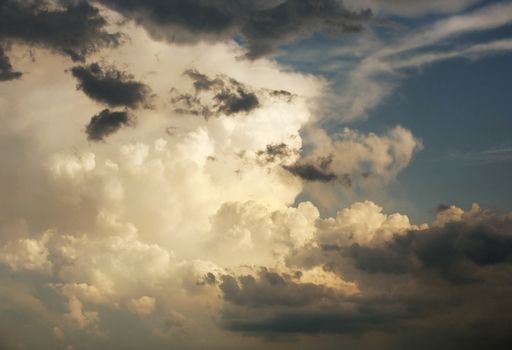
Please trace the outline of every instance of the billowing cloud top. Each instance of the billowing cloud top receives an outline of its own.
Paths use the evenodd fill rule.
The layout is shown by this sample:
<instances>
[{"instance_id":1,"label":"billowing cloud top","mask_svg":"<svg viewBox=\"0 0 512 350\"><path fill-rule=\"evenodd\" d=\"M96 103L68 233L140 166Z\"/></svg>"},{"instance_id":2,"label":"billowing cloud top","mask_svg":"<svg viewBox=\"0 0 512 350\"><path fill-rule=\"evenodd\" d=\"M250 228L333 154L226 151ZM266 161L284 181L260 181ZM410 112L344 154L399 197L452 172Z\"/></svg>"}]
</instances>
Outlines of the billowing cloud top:
<instances>
[{"instance_id":1,"label":"billowing cloud top","mask_svg":"<svg viewBox=\"0 0 512 350\"><path fill-rule=\"evenodd\" d=\"M266 0L256 1L156 0L38 1L0 0L0 334L0 349L278 349L299 347L306 349L433 349L506 349L510 348L512 241L512 215L474 205L469 211L452 205L439 205L431 224L413 223L408 213L398 213L390 188L398 186L400 175L429 144L418 130L411 131L405 124L362 130L347 120L360 120L398 85L400 73L409 68L452 57L475 57L511 49L508 39L453 48L451 52L430 52L432 46L462 33L497 28L511 20L508 4L497 4L441 20L419 33L397 25L396 16L448 13L473 5L475 1L460 1L434 8L422 2L366 1L363 5L335 0ZM353 44L361 59L342 67L350 72L340 89L327 75L312 75L275 60L277 53L306 38L323 41L327 36ZM322 66L331 54L333 70L343 65L343 49L324 53L312 63ZM402 40L376 43L380 30ZM379 15L392 13L393 21Z\"/></svg>"}]
</instances>

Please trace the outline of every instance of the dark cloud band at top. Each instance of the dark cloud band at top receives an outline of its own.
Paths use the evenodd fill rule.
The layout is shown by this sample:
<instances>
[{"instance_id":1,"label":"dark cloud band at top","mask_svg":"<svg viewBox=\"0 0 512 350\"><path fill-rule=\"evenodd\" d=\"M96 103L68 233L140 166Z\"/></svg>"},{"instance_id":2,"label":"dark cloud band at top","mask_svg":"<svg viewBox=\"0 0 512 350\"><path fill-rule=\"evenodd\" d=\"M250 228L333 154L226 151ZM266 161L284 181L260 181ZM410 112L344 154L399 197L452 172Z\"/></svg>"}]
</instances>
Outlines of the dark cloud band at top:
<instances>
[{"instance_id":1,"label":"dark cloud band at top","mask_svg":"<svg viewBox=\"0 0 512 350\"><path fill-rule=\"evenodd\" d=\"M121 13L147 29L154 37L172 42L187 43L203 40L208 41L229 40L239 36L248 50L246 56L252 60L272 53L282 45L311 35L316 32L327 32L335 34L363 31L363 25L372 19L371 10L362 10L358 12L352 12L345 8L341 2L336 0L292 0L260 1L236 0L232 1L172 0L100 0L103 4Z\"/></svg>"}]
</instances>

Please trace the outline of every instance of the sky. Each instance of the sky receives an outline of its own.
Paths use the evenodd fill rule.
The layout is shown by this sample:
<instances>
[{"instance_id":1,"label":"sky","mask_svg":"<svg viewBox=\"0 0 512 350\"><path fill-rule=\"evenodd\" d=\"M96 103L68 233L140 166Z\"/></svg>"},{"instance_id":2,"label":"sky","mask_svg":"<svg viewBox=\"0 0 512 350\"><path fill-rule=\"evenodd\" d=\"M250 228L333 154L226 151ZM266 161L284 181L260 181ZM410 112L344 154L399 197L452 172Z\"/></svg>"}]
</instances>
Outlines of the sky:
<instances>
[{"instance_id":1,"label":"sky","mask_svg":"<svg viewBox=\"0 0 512 350\"><path fill-rule=\"evenodd\" d=\"M0 350L231 349L261 350L307 349L510 349L512 345L512 183L512 69L512 1L459 0L47 0L0 0L0 309Z\"/></svg>"}]
</instances>

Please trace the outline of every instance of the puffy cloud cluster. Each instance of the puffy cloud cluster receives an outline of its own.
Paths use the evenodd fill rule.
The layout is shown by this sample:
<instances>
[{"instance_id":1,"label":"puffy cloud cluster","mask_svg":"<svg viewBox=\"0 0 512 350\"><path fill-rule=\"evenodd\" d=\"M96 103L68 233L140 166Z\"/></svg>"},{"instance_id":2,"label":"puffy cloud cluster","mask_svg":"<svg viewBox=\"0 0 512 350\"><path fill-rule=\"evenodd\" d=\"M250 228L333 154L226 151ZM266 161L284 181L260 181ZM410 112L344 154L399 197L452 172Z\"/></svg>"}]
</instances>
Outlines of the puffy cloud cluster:
<instances>
[{"instance_id":1,"label":"puffy cloud cluster","mask_svg":"<svg viewBox=\"0 0 512 350\"><path fill-rule=\"evenodd\" d=\"M341 334L346 343L370 349L407 349L412 345L425 350L437 343L450 343L455 348L464 348L473 342L478 347L488 344L502 349L510 343L505 323L510 322L510 316L496 312L496 305L507 310L511 305L508 299L512 250L510 230L511 216L475 207L469 212L453 207L463 214L457 218L440 224L439 220L431 227L409 225L407 217L397 214L386 216L372 203L358 203L349 208L340 211L336 217L317 222L317 231L309 245L297 249L287 256L286 267L281 273L264 269L253 273L224 276L220 286L225 302L222 315L224 327L234 331L254 335L303 334ZM328 288L327 279L316 279L313 285L300 279L308 272L320 270L336 275L345 285L340 289ZM369 240L375 233L388 231L395 233L376 240ZM485 322L493 327L474 327ZM373 211L373 215L361 215L363 211ZM372 342L375 338L380 339L378 345ZM335 221L339 230L332 230ZM363 239L359 236L364 232L368 235ZM325 222L333 226L326 230Z\"/></svg>"},{"instance_id":2,"label":"puffy cloud cluster","mask_svg":"<svg viewBox=\"0 0 512 350\"><path fill-rule=\"evenodd\" d=\"M291 173L307 181L319 181L323 182L338 181L351 188L355 177L358 181L370 180L374 177L380 180L388 181L392 179L409 164L414 153L422 149L422 142L413 136L411 132L397 125L382 136L371 133L365 135L345 127L341 133L332 138L322 130L315 130L310 141L314 147L312 151L294 164L286 167Z\"/></svg>"},{"instance_id":3,"label":"puffy cloud cluster","mask_svg":"<svg viewBox=\"0 0 512 350\"><path fill-rule=\"evenodd\" d=\"M237 202L230 202L223 204L212 219L212 225L208 245L211 246L216 256L216 260L222 261L224 257L238 256L248 264L274 264L279 263L279 258L291 249L303 246L312 239L316 230L315 224L319 216L319 211L313 204L306 202L299 204L297 208L289 208L278 210L272 210L265 206L252 201L243 203Z\"/></svg>"},{"instance_id":4,"label":"puffy cloud cluster","mask_svg":"<svg viewBox=\"0 0 512 350\"><path fill-rule=\"evenodd\" d=\"M154 109L140 109L139 129L129 128L110 136L109 143L86 143L81 126L97 109L97 104L75 88L74 76L66 73L60 57L46 51L38 51L38 68L11 86L2 85L1 120L5 127L0 132L2 168L0 186L0 327L1 347L78 348L107 348L129 346L159 348L174 345L186 348L198 343L187 335L198 331L210 333L220 347L226 341L215 321L220 303L216 282L227 267L243 265L244 257L240 255L225 260L222 266L217 262L209 244L211 238L222 233L211 230L214 214L230 203L243 203L250 199L272 212L289 206L301 190L301 184L279 171L268 173L268 169L246 161L239 153L246 151L254 153L271 143L285 143L294 149L301 146L299 131L311 117L309 102L322 90L323 82L314 78L286 72L270 61L263 61L256 74L248 64L236 59L238 49L231 45L209 47L222 64L211 63L209 58L197 62L198 68L209 76L228 75L257 91L262 90L269 76L281 77L261 100L257 109L248 111L241 119L222 116L208 121L177 115L168 103L170 87L179 85L191 58L204 51L204 47L182 48L165 45L152 41L139 29L131 33L134 47L121 47L111 55L136 76L143 76L156 93ZM103 138L118 125L105 111L99 114L86 129L90 137ZM309 234L298 227L280 235L291 241L304 241ZM102 65L94 83L102 84L116 75ZM273 92L291 90L297 98L271 100ZM294 208L275 218L276 224L292 220ZM23 72L34 65L28 57L17 62ZM314 216L317 208L310 208L297 215ZM136 81L122 74L120 85ZM175 56L184 57L181 62L166 59ZM128 337L122 329L135 329ZM183 81L184 90L191 81ZM24 48L13 47L14 53Z\"/></svg>"}]
</instances>

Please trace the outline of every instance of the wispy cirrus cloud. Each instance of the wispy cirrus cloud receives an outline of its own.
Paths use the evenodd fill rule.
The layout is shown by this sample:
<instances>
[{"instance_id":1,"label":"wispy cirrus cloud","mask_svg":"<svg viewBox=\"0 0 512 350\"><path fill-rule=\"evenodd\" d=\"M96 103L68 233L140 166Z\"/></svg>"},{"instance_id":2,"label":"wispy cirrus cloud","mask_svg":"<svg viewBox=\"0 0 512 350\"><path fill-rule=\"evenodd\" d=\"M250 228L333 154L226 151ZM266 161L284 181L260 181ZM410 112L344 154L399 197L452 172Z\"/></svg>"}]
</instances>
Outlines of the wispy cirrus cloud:
<instances>
[{"instance_id":1,"label":"wispy cirrus cloud","mask_svg":"<svg viewBox=\"0 0 512 350\"><path fill-rule=\"evenodd\" d=\"M341 47L320 55L316 52L315 59L319 61L319 72L329 75L334 75L339 80L335 95L327 102L331 107L330 118L347 122L366 118L367 114L393 93L407 74L407 69L418 68L441 61L455 58L480 59L490 55L508 52L512 49L511 39L507 38L481 42L466 42L454 39L464 39L465 35L482 32L512 24L512 6L508 1L483 7L465 14L450 16L425 25L411 32L397 29L395 39L389 40L386 36L370 35L351 43L352 47L348 51Z\"/></svg>"},{"instance_id":2,"label":"wispy cirrus cloud","mask_svg":"<svg viewBox=\"0 0 512 350\"><path fill-rule=\"evenodd\" d=\"M484 150L478 151L469 152L453 151L449 152L443 157L433 159L432 161L455 161L460 162L464 164L471 165L478 165L490 163L498 163L507 162L512 160L512 148L507 147L503 148L492 148Z\"/></svg>"}]
</instances>

